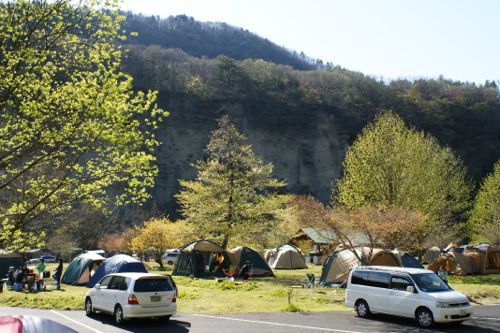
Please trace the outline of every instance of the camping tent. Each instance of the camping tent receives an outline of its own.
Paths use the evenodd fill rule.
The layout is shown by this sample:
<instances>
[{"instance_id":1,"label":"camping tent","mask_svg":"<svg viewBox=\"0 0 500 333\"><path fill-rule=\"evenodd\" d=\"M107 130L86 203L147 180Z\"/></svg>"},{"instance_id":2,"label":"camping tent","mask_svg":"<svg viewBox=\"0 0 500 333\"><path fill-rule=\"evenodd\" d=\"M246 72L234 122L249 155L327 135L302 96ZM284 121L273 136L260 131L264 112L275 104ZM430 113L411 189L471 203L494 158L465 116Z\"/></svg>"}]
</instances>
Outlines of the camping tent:
<instances>
[{"instance_id":1,"label":"camping tent","mask_svg":"<svg viewBox=\"0 0 500 333\"><path fill-rule=\"evenodd\" d=\"M485 267L484 269L485 273L489 273L500 274L500 248L499 246L495 246L491 245L493 246L489 246L486 252Z\"/></svg>"},{"instance_id":2,"label":"camping tent","mask_svg":"<svg viewBox=\"0 0 500 333\"><path fill-rule=\"evenodd\" d=\"M291 245L285 244L273 250L269 255L268 261L269 265L272 269L300 269L307 268L304 258L300 250L296 247Z\"/></svg>"},{"instance_id":3,"label":"camping tent","mask_svg":"<svg viewBox=\"0 0 500 333\"><path fill-rule=\"evenodd\" d=\"M142 262L128 255L121 254L117 254L105 260L98 268L87 284L87 287L92 287L101 280L104 276L112 273L125 272L134 272L147 273L147 269Z\"/></svg>"},{"instance_id":4,"label":"camping tent","mask_svg":"<svg viewBox=\"0 0 500 333\"><path fill-rule=\"evenodd\" d=\"M495 245L485 244L476 244L478 245L467 246L464 255L472 258L480 273L488 274L489 273L500 273L500 247Z\"/></svg>"},{"instance_id":5,"label":"camping tent","mask_svg":"<svg viewBox=\"0 0 500 333\"><path fill-rule=\"evenodd\" d=\"M442 255L437 259L428 265L427 269L437 272L441 266L442 267L451 274L460 275L466 275L470 274L479 273L479 267L476 267L474 260L471 256L467 256L463 254L456 252L451 251Z\"/></svg>"},{"instance_id":6,"label":"camping tent","mask_svg":"<svg viewBox=\"0 0 500 333\"><path fill-rule=\"evenodd\" d=\"M424 268L420 262L414 257L410 255L407 253L402 253L404 254L400 254L400 257L401 263L403 267L416 268Z\"/></svg>"},{"instance_id":7,"label":"camping tent","mask_svg":"<svg viewBox=\"0 0 500 333\"><path fill-rule=\"evenodd\" d=\"M0 279L6 278L5 277L10 267L12 266L16 268L23 266L24 263L21 255L16 253L4 253L3 250L0 254Z\"/></svg>"},{"instance_id":8,"label":"camping tent","mask_svg":"<svg viewBox=\"0 0 500 333\"><path fill-rule=\"evenodd\" d=\"M271 269L268 264L259 253L247 247L238 247L229 251L235 260L239 271L246 261L252 262L253 272L252 276L256 277L263 276L273 276L273 273Z\"/></svg>"},{"instance_id":9,"label":"camping tent","mask_svg":"<svg viewBox=\"0 0 500 333\"><path fill-rule=\"evenodd\" d=\"M321 275L320 280L320 285L329 285L339 283L341 283L346 280L347 276L352 268L358 266L359 262L355 255L349 250L342 250L333 253L332 255L328 257L323 266Z\"/></svg>"},{"instance_id":10,"label":"camping tent","mask_svg":"<svg viewBox=\"0 0 500 333\"><path fill-rule=\"evenodd\" d=\"M75 258L73 260L69 265L62 277L62 282L66 284L73 284L84 285L89 282L90 278L91 271L95 271L99 265L105 260L105 258L95 253L91 252L87 252L79 255Z\"/></svg>"},{"instance_id":11,"label":"camping tent","mask_svg":"<svg viewBox=\"0 0 500 333\"><path fill-rule=\"evenodd\" d=\"M441 250L439 247L435 246L429 248L424 254L422 258L422 262L425 263L430 263L439 258L441 254Z\"/></svg>"},{"instance_id":12,"label":"camping tent","mask_svg":"<svg viewBox=\"0 0 500 333\"><path fill-rule=\"evenodd\" d=\"M215 243L205 240L199 240L188 244L182 248L174 269L172 275L180 275L198 277L220 277L225 276L224 271L236 272L237 268L237 265L235 260L231 254Z\"/></svg>"},{"instance_id":13,"label":"camping tent","mask_svg":"<svg viewBox=\"0 0 500 333\"><path fill-rule=\"evenodd\" d=\"M322 269L322 273L320 279L320 284L325 285L329 285L344 282L352 268L357 266L361 263L359 261L352 251L348 249L344 249L333 253L325 262ZM370 265L397 266L402 266L399 254L388 250L380 249L373 249L371 256ZM361 248L356 248L355 250L358 256L365 260L370 256L370 250L367 246Z\"/></svg>"}]
</instances>

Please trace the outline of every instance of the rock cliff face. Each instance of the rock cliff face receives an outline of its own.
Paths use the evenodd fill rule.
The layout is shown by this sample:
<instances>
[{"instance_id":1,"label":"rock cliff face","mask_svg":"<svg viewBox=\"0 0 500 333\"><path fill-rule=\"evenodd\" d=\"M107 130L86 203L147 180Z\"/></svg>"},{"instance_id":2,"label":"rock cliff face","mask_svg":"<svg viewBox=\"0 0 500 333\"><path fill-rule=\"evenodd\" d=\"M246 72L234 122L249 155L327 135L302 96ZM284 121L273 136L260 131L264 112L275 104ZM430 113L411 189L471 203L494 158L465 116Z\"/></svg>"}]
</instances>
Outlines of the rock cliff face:
<instances>
[{"instance_id":1,"label":"rock cliff face","mask_svg":"<svg viewBox=\"0 0 500 333\"><path fill-rule=\"evenodd\" d=\"M334 115L323 112L318 112L280 119L273 115L249 115L242 106L232 106L229 112L232 120L243 134L244 133L257 155L261 156L264 161L273 163L275 176L288 181L287 190L292 193L311 193L323 202L329 202L332 182L342 175L342 163L348 144L349 136L341 133L341 125ZM159 173L155 187L152 191L152 201L160 211L166 211L170 216L177 217L175 196L179 189L178 179L192 179L197 175L192 163L204 158L204 149L208 141L210 133L217 126L217 119L221 114L206 113L193 109L188 105L173 105L168 108L171 113L157 134L162 143L157 152L157 161Z\"/></svg>"}]
</instances>

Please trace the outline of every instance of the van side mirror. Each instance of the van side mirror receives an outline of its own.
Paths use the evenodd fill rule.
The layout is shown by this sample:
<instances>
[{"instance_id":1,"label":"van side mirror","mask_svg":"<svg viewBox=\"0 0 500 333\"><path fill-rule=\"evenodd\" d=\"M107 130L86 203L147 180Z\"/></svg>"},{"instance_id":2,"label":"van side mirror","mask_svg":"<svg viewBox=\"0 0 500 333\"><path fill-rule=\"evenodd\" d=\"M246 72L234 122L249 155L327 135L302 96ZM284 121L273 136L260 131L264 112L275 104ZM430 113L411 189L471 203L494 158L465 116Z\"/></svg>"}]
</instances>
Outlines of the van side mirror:
<instances>
[{"instance_id":1,"label":"van side mirror","mask_svg":"<svg viewBox=\"0 0 500 333\"><path fill-rule=\"evenodd\" d=\"M100 289L100 284L98 283L96 284L95 284L94 288L96 289Z\"/></svg>"},{"instance_id":2,"label":"van side mirror","mask_svg":"<svg viewBox=\"0 0 500 333\"><path fill-rule=\"evenodd\" d=\"M407 286L406 291L412 293L416 292L415 291L415 288L412 286Z\"/></svg>"}]
</instances>

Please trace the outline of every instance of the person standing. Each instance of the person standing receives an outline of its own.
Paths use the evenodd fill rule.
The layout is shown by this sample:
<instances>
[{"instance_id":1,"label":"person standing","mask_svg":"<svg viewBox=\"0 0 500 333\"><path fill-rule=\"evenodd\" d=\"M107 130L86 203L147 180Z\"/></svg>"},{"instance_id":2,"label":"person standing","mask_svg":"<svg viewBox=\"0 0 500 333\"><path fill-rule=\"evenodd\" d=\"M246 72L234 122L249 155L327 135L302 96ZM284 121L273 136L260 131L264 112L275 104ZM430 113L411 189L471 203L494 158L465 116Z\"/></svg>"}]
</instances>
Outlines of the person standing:
<instances>
[{"instance_id":1,"label":"person standing","mask_svg":"<svg viewBox=\"0 0 500 333\"><path fill-rule=\"evenodd\" d=\"M55 274L56 274L57 287L58 291L60 289L60 285L62 276L63 266L63 259L61 258L59 258L59 262L57 267L56 270Z\"/></svg>"},{"instance_id":2,"label":"person standing","mask_svg":"<svg viewBox=\"0 0 500 333\"><path fill-rule=\"evenodd\" d=\"M443 281L444 282L445 282L447 286L448 284L448 272L441 266L438 271L438 275Z\"/></svg>"},{"instance_id":3,"label":"person standing","mask_svg":"<svg viewBox=\"0 0 500 333\"><path fill-rule=\"evenodd\" d=\"M45 271L46 265L43 258L37 266L37 270L39 274L40 279L43 279L44 275L43 275Z\"/></svg>"}]
</instances>

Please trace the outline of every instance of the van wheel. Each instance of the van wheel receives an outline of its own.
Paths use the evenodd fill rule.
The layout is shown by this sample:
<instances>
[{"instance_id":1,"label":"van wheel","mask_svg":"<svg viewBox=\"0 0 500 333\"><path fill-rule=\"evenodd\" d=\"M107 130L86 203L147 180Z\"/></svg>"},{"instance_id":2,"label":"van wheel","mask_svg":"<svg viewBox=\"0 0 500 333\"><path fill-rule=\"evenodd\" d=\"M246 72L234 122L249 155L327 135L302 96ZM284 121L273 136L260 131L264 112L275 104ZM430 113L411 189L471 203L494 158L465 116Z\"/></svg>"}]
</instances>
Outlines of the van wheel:
<instances>
[{"instance_id":1,"label":"van wheel","mask_svg":"<svg viewBox=\"0 0 500 333\"><path fill-rule=\"evenodd\" d=\"M363 300L359 300L356 304L355 309L356 307L356 311L359 317L364 318L365 318L369 317L370 313L370 310L368 304Z\"/></svg>"},{"instance_id":2,"label":"van wheel","mask_svg":"<svg viewBox=\"0 0 500 333\"><path fill-rule=\"evenodd\" d=\"M420 327L428 328L432 326L434 322L432 313L429 309L425 308L422 308L416 311L416 319Z\"/></svg>"},{"instance_id":3,"label":"van wheel","mask_svg":"<svg viewBox=\"0 0 500 333\"><path fill-rule=\"evenodd\" d=\"M85 301L85 312L87 316L91 316L95 313L93 309L92 302L90 298L91 297L87 297Z\"/></svg>"},{"instance_id":4,"label":"van wheel","mask_svg":"<svg viewBox=\"0 0 500 333\"><path fill-rule=\"evenodd\" d=\"M123 311L121 306L120 305L116 305L114 312L114 320L117 325L121 325L123 322Z\"/></svg>"}]
</instances>

